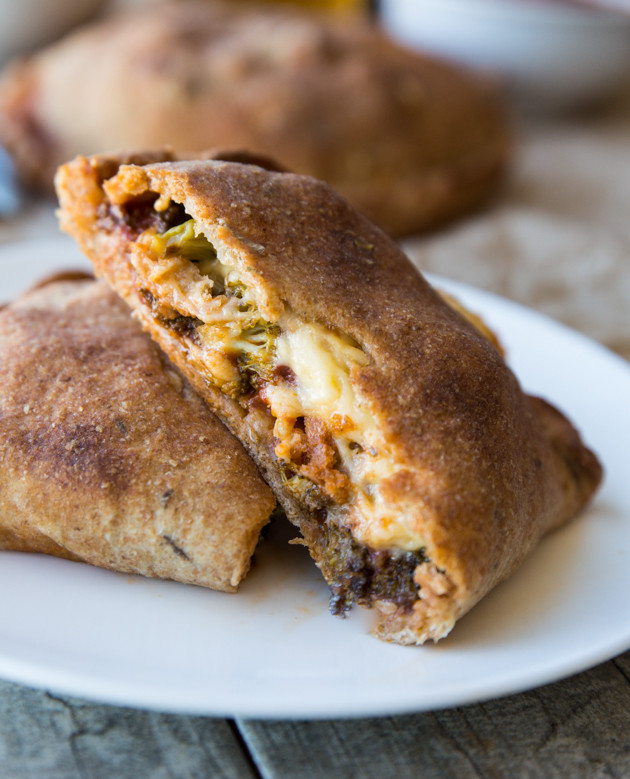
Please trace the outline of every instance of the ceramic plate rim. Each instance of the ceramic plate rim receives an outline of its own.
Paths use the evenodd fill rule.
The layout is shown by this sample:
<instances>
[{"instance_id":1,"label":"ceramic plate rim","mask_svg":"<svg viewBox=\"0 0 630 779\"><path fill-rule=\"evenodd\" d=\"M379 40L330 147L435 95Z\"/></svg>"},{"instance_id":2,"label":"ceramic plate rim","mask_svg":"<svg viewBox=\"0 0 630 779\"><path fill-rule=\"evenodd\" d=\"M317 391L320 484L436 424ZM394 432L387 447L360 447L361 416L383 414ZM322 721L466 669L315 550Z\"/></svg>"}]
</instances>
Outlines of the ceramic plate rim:
<instances>
[{"instance_id":1,"label":"ceramic plate rim","mask_svg":"<svg viewBox=\"0 0 630 779\"><path fill-rule=\"evenodd\" d=\"M105 703L177 713L282 719L379 716L439 709L481 701L518 692L563 678L609 659L630 646L630 619L626 627L618 625L606 636L591 641L581 649L508 672L498 673L492 680L455 687L445 681L443 686L421 694L411 685L407 691L394 684L390 695L382 691L372 698L359 695L351 701L341 697L303 700L287 695L268 699L249 690L236 690L219 700L211 700L194 690L173 690L167 684L161 689L152 689L144 682L133 684L123 674L111 679L111 669L65 668L49 664L20 653L19 641L11 643L0 628L0 676L8 680ZM488 292L436 276L430 276L433 283L457 295L472 308L485 315L489 324L515 319L526 328L542 332L599 365L607 365L612 373L630 382L630 366L622 359L586 337L539 313ZM17 268L20 258L44 249L51 269L80 264L65 239L44 239L0 246L0 286L7 281L7 267ZM363 635L356 635L367 625L364 616L343 626L349 647L363 646ZM145 580L137 586L163 589L164 597L180 599L183 585ZM630 521L630 495L626 490L618 506L620 516ZM66 561L48 559L45 566L58 571L71 571L67 566L77 566ZM2 553L3 568L15 568L19 554ZM112 574L94 570L92 577L113 582ZM412 653L427 650L395 647L396 651ZM27 569L37 556L24 556ZM324 631L342 635L338 628L325 627ZM71 262L62 261L63 252L73 257ZM428 651L441 652L442 643ZM596 503L591 513L601 512ZM465 620L474 620L474 611ZM365 642L376 640L365 635ZM387 650L376 654L387 657ZM590 515L582 524L594 520ZM372 644L366 651L375 652Z\"/></svg>"}]
</instances>

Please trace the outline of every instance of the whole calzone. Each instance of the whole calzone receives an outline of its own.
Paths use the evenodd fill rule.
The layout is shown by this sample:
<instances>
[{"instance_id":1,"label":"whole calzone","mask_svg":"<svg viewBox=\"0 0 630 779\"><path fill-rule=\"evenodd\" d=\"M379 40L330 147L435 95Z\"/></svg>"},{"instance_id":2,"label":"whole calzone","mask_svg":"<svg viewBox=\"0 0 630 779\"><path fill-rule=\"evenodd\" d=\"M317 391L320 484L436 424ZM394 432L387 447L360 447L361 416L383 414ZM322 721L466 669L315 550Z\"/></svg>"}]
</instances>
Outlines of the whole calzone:
<instances>
[{"instance_id":1,"label":"whole calzone","mask_svg":"<svg viewBox=\"0 0 630 779\"><path fill-rule=\"evenodd\" d=\"M258 4L208 1L202 2L147 3L144 9L116 15L80 29L54 45L5 69L0 80L0 142L12 153L25 177L50 186L56 166L79 154L94 154L116 148L149 148L167 144L190 153L216 147L241 148L276 157L284 167L328 181L380 226L394 234L414 233L485 203L503 180L512 144L505 113L492 89L450 65L396 46L368 22L328 19L299 9Z\"/></svg>"},{"instance_id":2,"label":"whole calzone","mask_svg":"<svg viewBox=\"0 0 630 779\"><path fill-rule=\"evenodd\" d=\"M170 579L233 592L247 571L262 528L276 503L246 452L132 318L128 308L102 281L56 281L31 291L0 312L0 548L47 553L123 572Z\"/></svg>"},{"instance_id":3,"label":"whole calzone","mask_svg":"<svg viewBox=\"0 0 630 779\"><path fill-rule=\"evenodd\" d=\"M447 635L458 618L519 565L545 532L567 521L588 502L601 478L600 464L562 414L543 400L526 396L496 347L471 322L433 290L393 242L320 180L235 162L189 161L117 165L114 158L79 158L61 168L57 178L62 227L77 240L96 268L134 309L143 324L241 440L258 463L332 589L332 610L342 612L354 603L376 607L378 636L401 643L419 643Z\"/></svg>"}]
</instances>

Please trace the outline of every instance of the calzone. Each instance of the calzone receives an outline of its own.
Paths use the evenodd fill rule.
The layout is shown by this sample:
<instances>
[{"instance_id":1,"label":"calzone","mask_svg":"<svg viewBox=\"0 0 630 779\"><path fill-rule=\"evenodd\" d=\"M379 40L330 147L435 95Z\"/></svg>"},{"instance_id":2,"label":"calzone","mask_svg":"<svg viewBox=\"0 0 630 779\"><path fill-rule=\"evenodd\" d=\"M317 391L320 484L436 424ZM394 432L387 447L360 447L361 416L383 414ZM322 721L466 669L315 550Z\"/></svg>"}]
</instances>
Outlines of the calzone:
<instances>
[{"instance_id":1,"label":"calzone","mask_svg":"<svg viewBox=\"0 0 630 779\"><path fill-rule=\"evenodd\" d=\"M261 469L331 587L331 610L341 614L354 603L375 608L377 636L408 645L445 636L460 617L517 567L545 532L571 519L591 497L601 477L601 466L563 415L544 400L526 396L496 346L471 321L436 292L392 241L321 180L245 164L208 160L144 161L140 157L80 158L62 167L57 176L62 228L75 237L97 270L133 308L140 321L244 444Z\"/></svg>"},{"instance_id":2,"label":"calzone","mask_svg":"<svg viewBox=\"0 0 630 779\"><path fill-rule=\"evenodd\" d=\"M275 499L244 450L173 365L132 318L128 308L104 283L91 280L58 280L27 293L0 312L0 548L28 552L42 552L122 572L175 580L233 592L248 570L259 535L275 505Z\"/></svg>"},{"instance_id":3,"label":"calzone","mask_svg":"<svg viewBox=\"0 0 630 779\"><path fill-rule=\"evenodd\" d=\"M147 148L168 144L194 153L213 147L246 149L272 156L290 170L323 178L390 234L414 234L476 209L496 195L505 180L512 155L513 135L505 108L492 87L470 74L435 58L397 45L370 22L313 13L294 4L178 0L174 2L134 3L142 7L113 14L77 29L55 44L0 68L0 144L11 153L24 180L50 189L56 166L78 154L93 154L113 148Z\"/></svg>"}]
</instances>

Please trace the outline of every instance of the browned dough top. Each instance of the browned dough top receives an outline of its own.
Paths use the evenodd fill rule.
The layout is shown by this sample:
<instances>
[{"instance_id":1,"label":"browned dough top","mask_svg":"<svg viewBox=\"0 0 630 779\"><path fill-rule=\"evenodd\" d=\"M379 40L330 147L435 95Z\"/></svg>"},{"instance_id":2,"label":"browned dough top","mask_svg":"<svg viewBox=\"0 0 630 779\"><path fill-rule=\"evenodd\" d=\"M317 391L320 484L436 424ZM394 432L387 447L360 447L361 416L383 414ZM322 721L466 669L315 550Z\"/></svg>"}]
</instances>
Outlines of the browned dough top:
<instances>
[{"instance_id":1,"label":"browned dough top","mask_svg":"<svg viewBox=\"0 0 630 779\"><path fill-rule=\"evenodd\" d=\"M601 466L563 415L544 401L527 397L497 350L434 292L393 241L323 183L313 179L231 162L185 161L121 167L117 175L104 183L99 174L103 161L79 159L61 169L57 182L62 205L62 227L77 237L97 268L139 312L144 323L245 441L239 413L201 381L180 340L151 320L138 295L128 260L129 240L116 226L98 221L104 203L121 204L148 191L165 194L183 205L213 243L257 290L263 315L273 320L288 306L297 316L345 331L356 340L370 357L370 364L353 372L353 381L405 471L394 476L380 488L382 495L418 508L418 520L427 538L427 553L438 570L445 571L454 589L451 606L457 617L516 568L545 532L568 520L589 500L601 478ZM426 630L425 615L390 614L382 633L403 641ZM281 482L266 474L280 498L284 498ZM262 461L262 451L250 442L249 451ZM425 599L430 601L431 581L423 581Z\"/></svg>"},{"instance_id":2,"label":"browned dough top","mask_svg":"<svg viewBox=\"0 0 630 779\"><path fill-rule=\"evenodd\" d=\"M59 281L34 289L0 312L0 525L0 544L4 548L49 552L116 570L173 579L233 592L247 570L260 532L274 506L273 497L242 448L130 316L128 308L102 283L90 281Z\"/></svg>"},{"instance_id":3,"label":"browned dough top","mask_svg":"<svg viewBox=\"0 0 630 779\"><path fill-rule=\"evenodd\" d=\"M243 3L206 1L159 4L92 24L36 55L6 68L0 88L0 137L27 176L49 186L56 166L78 154L90 154L122 148L150 148L166 144L193 153L212 147L247 149L277 158L284 167L328 181L374 221L393 235L417 232L483 204L503 180L512 142L504 111L490 86L447 64L396 46L368 22L327 19L301 10Z\"/></svg>"}]
</instances>

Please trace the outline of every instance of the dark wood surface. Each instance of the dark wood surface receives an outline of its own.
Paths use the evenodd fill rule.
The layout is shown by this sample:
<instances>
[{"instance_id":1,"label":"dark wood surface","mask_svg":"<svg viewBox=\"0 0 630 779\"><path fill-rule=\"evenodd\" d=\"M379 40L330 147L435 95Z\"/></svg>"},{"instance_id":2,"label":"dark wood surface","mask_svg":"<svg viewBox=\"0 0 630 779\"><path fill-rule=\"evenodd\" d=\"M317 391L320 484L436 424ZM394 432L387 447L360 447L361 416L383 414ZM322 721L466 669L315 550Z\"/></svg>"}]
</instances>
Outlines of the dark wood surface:
<instances>
[{"instance_id":1,"label":"dark wood surface","mask_svg":"<svg viewBox=\"0 0 630 779\"><path fill-rule=\"evenodd\" d=\"M314 721L271 721L233 720L165 714L101 705L0 681L0 776L4 779L207 779L232 778L301 779L419 777L465 779L509 779L630 777L630 652L578 675L519 695L443 711L373 719Z\"/></svg>"}]
</instances>

